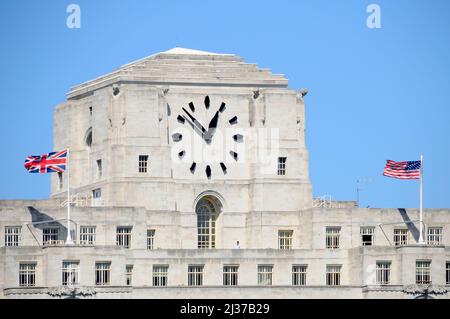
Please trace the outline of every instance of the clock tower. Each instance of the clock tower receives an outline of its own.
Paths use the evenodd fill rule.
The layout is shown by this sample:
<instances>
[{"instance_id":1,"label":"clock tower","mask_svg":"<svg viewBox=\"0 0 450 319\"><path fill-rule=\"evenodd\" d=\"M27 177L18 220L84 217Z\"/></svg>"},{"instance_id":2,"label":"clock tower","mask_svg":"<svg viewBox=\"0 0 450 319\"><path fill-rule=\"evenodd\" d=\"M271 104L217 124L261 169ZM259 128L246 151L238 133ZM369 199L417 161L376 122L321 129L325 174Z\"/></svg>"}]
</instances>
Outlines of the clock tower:
<instances>
[{"instance_id":1,"label":"clock tower","mask_svg":"<svg viewBox=\"0 0 450 319\"><path fill-rule=\"evenodd\" d=\"M55 109L55 149L70 148L71 192L80 200L89 201L98 206L141 207L161 215L161 219L177 218L176 231L180 232L182 241L186 229L199 226L197 243L187 242L185 246L229 246L250 231L243 226L247 219L258 218L258 212L299 212L312 206L312 192L308 174L308 154L305 143L305 115L303 98L305 91L297 92L288 88L288 82L285 77L245 62L235 55L214 53L180 48L175 48L123 66L111 73L72 88L67 95L67 101ZM64 176L52 176L52 197L64 197L67 185ZM220 233L226 226L236 228L226 244Z\"/></svg>"}]
</instances>

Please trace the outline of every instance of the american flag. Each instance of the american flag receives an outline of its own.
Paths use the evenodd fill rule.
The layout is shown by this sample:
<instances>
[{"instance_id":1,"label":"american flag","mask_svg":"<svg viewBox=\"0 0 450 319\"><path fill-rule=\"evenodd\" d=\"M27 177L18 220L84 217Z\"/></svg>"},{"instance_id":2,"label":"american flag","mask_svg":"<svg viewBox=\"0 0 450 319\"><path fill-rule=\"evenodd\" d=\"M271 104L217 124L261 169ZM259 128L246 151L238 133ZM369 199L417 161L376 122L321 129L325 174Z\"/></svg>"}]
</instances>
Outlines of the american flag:
<instances>
[{"instance_id":1,"label":"american flag","mask_svg":"<svg viewBox=\"0 0 450 319\"><path fill-rule=\"evenodd\" d=\"M400 179L419 179L420 177L421 161L412 161L396 162L391 160L387 160L386 165L384 169L383 175L386 176L395 178Z\"/></svg>"},{"instance_id":2,"label":"american flag","mask_svg":"<svg viewBox=\"0 0 450 319\"><path fill-rule=\"evenodd\" d=\"M67 155L68 151L66 150L57 152L53 152L39 156L28 156L25 161L24 167L28 170L29 173L45 173L62 172L66 170Z\"/></svg>"}]
</instances>

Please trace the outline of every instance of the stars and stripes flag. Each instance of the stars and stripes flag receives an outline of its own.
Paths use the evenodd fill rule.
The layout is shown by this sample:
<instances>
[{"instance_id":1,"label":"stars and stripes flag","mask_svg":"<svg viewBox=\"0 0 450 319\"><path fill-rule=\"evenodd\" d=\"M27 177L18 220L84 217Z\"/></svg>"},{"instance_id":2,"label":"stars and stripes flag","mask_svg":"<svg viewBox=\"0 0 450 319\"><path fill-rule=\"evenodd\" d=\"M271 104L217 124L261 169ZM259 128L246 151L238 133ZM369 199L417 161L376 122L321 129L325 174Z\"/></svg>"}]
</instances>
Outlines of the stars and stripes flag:
<instances>
[{"instance_id":1,"label":"stars and stripes flag","mask_svg":"<svg viewBox=\"0 0 450 319\"><path fill-rule=\"evenodd\" d=\"M396 162L391 160L387 160L386 165L384 169L383 175L389 177L400 179L420 179L421 171L421 161L410 161Z\"/></svg>"},{"instance_id":2,"label":"stars and stripes flag","mask_svg":"<svg viewBox=\"0 0 450 319\"><path fill-rule=\"evenodd\" d=\"M64 172L66 168L67 161L67 157L68 149L61 151L57 152L53 152L39 156L28 156L25 161L24 167L26 168L29 173L45 173Z\"/></svg>"}]
</instances>

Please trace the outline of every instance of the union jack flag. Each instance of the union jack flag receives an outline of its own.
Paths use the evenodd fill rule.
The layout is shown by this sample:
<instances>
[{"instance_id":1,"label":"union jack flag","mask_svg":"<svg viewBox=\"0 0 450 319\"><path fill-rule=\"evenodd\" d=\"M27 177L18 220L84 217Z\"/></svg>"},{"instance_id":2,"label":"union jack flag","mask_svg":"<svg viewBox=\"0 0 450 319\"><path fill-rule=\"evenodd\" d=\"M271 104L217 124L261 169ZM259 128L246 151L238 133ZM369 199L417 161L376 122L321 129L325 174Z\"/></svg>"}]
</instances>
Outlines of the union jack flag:
<instances>
[{"instance_id":1,"label":"union jack flag","mask_svg":"<svg viewBox=\"0 0 450 319\"><path fill-rule=\"evenodd\" d=\"M53 152L39 156L28 156L25 161L24 167L28 170L29 173L47 173L62 172L66 170L67 155L68 151L66 150L57 152Z\"/></svg>"},{"instance_id":2,"label":"union jack flag","mask_svg":"<svg viewBox=\"0 0 450 319\"><path fill-rule=\"evenodd\" d=\"M384 176L391 177L399 179L419 179L420 177L421 161L412 161L396 162L391 160L387 160L385 168L383 174Z\"/></svg>"}]
</instances>

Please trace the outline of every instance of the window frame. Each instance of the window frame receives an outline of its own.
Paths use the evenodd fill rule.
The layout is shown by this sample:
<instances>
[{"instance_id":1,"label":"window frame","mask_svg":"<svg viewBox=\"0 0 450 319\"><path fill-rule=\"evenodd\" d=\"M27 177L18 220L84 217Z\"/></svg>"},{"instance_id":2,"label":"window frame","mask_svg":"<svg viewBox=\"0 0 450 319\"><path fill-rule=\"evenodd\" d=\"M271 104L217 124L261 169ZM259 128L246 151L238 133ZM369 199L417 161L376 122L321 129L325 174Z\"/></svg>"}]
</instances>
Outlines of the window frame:
<instances>
[{"instance_id":1,"label":"window frame","mask_svg":"<svg viewBox=\"0 0 450 319\"><path fill-rule=\"evenodd\" d=\"M292 285L295 286L306 286L307 284L307 275L308 265L306 264L295 264L297 265L292 265Z\"/></svg>"},{"instance_id":2,"label":"window frame","mask_svg":"<svg viewBox=\"0 0 450 319\"><path fill-rule=\"evenodd\" d=\"M342 265L334 264L328 264L330 265L326 265L326 285L329 286L340 286L341 284Z\"/></svg>"},{"instance_id":3,"label":"window frame","mask_svg":"<svg viewBox=\"0 0 450 319\"><path fill-rule=\"evenodd\" d=\"M79 239L80 245L95 245L96 239L96 226L82 225L81 227L80 225Z\"/></svg>"},{"instance_id":4,"label":"window frame","mask_svg":"<svg viewBox=\"0 0 450 319\"><path fill-rule=\"evenodd\" d=\"M332 250L341 248L340 247L340 239L342 226L326 226L325 243L326 241L326 249L332 249Z\"/></svg>"},{"instance_id":5,"label":"window frame","mask_svg":"<svg viewBox=\"0 0 450 319\"><path fill-rule=\"evenodd\" d=\"M278 157L277 175L280 176L285 176L287 171L287 157L285 156L283 157Z\"/></svg>"},{"instance_id":6,"label":"window frame","mask_svg":"<svg viewBox=\"0 0 450 319\"><path fill-rule=\"evenodd\" d=\"M19 262L19 272L18 270L19 278L19 287L35 287L36 285L36 274L37 262L32 262L23 261Z\"/></svg>"},{"instance_id":7,"label":"window frame","mask_svg":"<svg viewBox=\"0 0 450 319\"><path fill-rule=\"evenodd\" d=\"M233 264L226 264L228 265L223 265L223 286L238 286L239 282L239 265Z\"/></svg>"},{"instance_id":8,"label":"window frame","mask_svg":"<svg viewBox=\"0 0 450 319\"><path fill-rule=\"evenodd\" d=\"M393 242L394 246L401 247L399 246L404 246L408 245L409 241L409 233L410 233L408 228L394 228L393 233Z\"/></svg>"},{"instance_id":9,"label":"window frame","mask_svg":"<svg viewBox=\"0 0 450 319\"><path fill-rule=\"evenodd\" d=\"M149 155L138 155L138 173L148 173L148 169Z\"/></svg>"},{"instance_id":10,"label":"window frame","mask_svg":"<svg viewBox=\"0 0 450 319\"><path fill-rule=\"evenodd\" d=\"M62 263L62 267L61 272L62 276L61 281L62 286L76 286L79 284L80 266L80 261L72 260L63 260ZM74 265L77 267L70 267Z\"/></svg>"},{"instance_id":11,"label":"window frame","mask_svg":"<svg viewBox=\"0 0 450 319\"><path fill-rule=\"evenodd\" d=\"M420 285L427 284L431 284L432 282L431 269L431 260L416 260L415 276L416 280L416 284Z\"/></svg>"},{"instance_id":12,"label":"window frame","mask_svg":"<svg viewBox=\"0 0 450 319\"><path fill-rule=\"evenodd\" d=\"M274 268L273 264L262 264L257 266L257 275L258 285L261 286L272 286L273 282L273 268Z\"/></svg>"},{"instance_id":13,"label":"window frame","mask_svg":"<svg viewBox=\"0 0 450 319\"><path fill-rule=\"evenodd\" d=\"M123 247L127 249L130 249L132 244L132 233L133 227L131 226L117 226L116 229L116 246Z\"/></svg>"},{"instance_id":14,"label":"window frame","mask_svg":"<svg viewBox=\"0 0 450 319\"><path fill-rule=\"evenodd\" d=\"M361 244L363 246L374 246L375 240L375 226L360 226ZM364 236L370 236L370 241L366 241L364 240Z\"/></svg>"},{"instance_id":15,"label":"window frame","mask_svg":"<svg viewBox=\"0 0 450 319\"><path fill-rule=\"evenodd\" d=\"M376 285L389 285L391 284L391 280L392 262L390 261L377 261L376 264L376 276L375 281L376 279Z\"/></svg>"},{"instance_id":16,"label":"window frame","mask_svg":"<svg viewBox=\"0 0 450 319\"><path fill-rule=\"evenodd\" d=\"M100 262L95 262L95 286L110 286L111 284L111 261L98 261Z\"/></svg>"},{"instance_id":17,"label":"window frame","mask_svg":"<svg viewBox=\"0 0 450 319\"><path fill-rule=\"evenodd\" d=\"M278 230L278 249L283 250L291 250L293 247L293 234L294 230L293 230L282 229Z\"/></svg>"},{"instance_id":18,"label":"window frame","mask_svg":"<svg viewBox=\"0 0 450 319\"><path fill-rule=\"evenodd\" d=\"M204 268L205 265L201 264L195 264L197 265L191 264L193 265L188 265L188 286L192 287L203 286Z\"/></svg>"},{"instance_id":19,"label":"window frame","mask_svg":"<svg viewBox=\"0 0 450 319\"><path fill-rule=\"evenodd\" d=\"M437 246L442 245L443 241L443 227L437 226L427 227L427 244L430 245Z\"/></svg>"},{"instance_id":20,"label":"window frame","mask_svg":"<svg viewBox=\"0 0 450 319\"><path fill-rule=\"evenodd\" d=\"M161 265L157 264L159 265L153 265L152 280L152 286L157 287L164 287L168 286L168 277L169 265Z\"/></svg>"},{"instance_id":21,"label":"window frame","mask_svg":"<svg viewBox=\"0 0 450 319\"><path fill-rule=\"evenodd\" d=\"M17 247L21 245L22 237L22 226L5 226L4 229L4 246L7 247Z\"/></svg>"}]
</instances>

